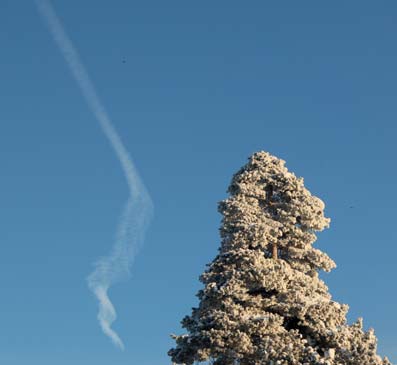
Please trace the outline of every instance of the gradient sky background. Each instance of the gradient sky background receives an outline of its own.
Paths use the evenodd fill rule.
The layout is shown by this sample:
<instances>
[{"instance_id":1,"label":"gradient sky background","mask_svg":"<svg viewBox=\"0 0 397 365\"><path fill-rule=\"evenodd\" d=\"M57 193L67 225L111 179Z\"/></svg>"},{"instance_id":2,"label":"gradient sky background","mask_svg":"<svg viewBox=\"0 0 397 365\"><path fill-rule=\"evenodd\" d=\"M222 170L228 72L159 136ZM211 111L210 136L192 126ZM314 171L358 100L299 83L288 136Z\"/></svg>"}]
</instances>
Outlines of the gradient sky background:
<instances>
[{"instance_id":1,"label":"gradient sky background","mask_svg":"<svg viewBox=\"0 0 397 365\"><path fill-rule=\"evenodd\" d=\"M249 1L141 1L117 0L52 1L58 14L76 46L117 129L134 160L152 196L156 213L145 243L132 269L132 279L112 288L110 294L120 316L114 326L126 343L126 352L119 352L102 333L97 322L97 302L87 288L85 278L90 272L94 260L110 251L118 219L128 193L123 173L114 154L83 99L51 37L31 1L1 0L0 115L0 235L2 251L0 257L0 363L10 365L86 365L169 364L166 353L173 343L168 334L181 332L179 321L197 304L198 276L216 254L219 244L217 202L224 198L232 175L256 150L266 150L287 161L287 168L305 178L306 186L326 203L326 215L332 218L331 228L320 234L316 246L330 254L339 267L323 277L335 299L350 305L349 322L363 315L365 328L374 327L379 340L379 352L397 363L397 300L396 229L396 186L397 3L393 1Z\"/></svg>"}]
</instances>

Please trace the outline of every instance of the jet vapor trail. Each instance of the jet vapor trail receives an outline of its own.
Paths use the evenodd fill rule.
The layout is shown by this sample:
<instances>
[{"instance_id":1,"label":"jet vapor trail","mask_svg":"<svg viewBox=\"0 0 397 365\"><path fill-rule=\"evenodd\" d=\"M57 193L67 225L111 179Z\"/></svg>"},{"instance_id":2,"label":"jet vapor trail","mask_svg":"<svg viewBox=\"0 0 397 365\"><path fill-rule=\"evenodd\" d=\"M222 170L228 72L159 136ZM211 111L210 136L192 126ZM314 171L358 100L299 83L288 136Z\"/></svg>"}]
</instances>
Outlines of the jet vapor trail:
<instances>
[{"instance_id":1,"label":"jet vapor trail","mask_svg":"<svg viewBox=\"0 0 397 365\"><path fill-rule=\"evenodd\" d=\"M129 270L139 247L143 240L144 234L152 214L153 206L151 199L128 153L114 127L105 109L100 100L76 49L64 29L51 4L48 0L35 0L39 13L47 24L50 31L81 91L89 107L93 113L119 159L129 187L129 198L120 220L115 243L109 256L101 258L95 265L95 269L87 278L89 288L95 295L99 302L99 308L98 319L103 332L111 338L115 345L124 350L124 345L118 334L110 327L116 318L116 312L108 296L108 290L110 286L124 277L129 275Z\"/></svg>"}]
</instances>

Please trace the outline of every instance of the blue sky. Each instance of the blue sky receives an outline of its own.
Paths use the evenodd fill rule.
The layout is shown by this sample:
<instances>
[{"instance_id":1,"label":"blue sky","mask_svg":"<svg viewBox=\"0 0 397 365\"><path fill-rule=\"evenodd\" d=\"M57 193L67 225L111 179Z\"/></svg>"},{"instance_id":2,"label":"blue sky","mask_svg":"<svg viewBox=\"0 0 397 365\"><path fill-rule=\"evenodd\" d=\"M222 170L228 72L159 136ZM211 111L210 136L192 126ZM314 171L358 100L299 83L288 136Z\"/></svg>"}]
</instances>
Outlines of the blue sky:
<instances>
[{"instance_id":1,"label":"blue sky","mask_svg":"<svg viewBox=\"0 0 397 365\"><path fill-rule=\"evenodd\" d=\"M374 327L379 340L379 352L397 363L397 343L395 305L397 300L395 215L397 174L395 168L397 53L395 44L397 4L391 1L276 2L200 1L116 1L53 2L125 144L132 156L154 200L155 213L146 241L133 266L131 279L113 287L110 294L120 316L114 326L126 344L126 350L120 353L101 332L96 320L97 304L85 282L95 259L109 253L120 212L129 193L120 166L80 93L32 1L1 0L0 13L2 55L0 59L0 92L3 100L0 110L0 161L1 169L0 210L2 253L0 257L0 363L11 365L44 364L169 364L166 352L173 344L168 334L181 332L179 322L197 303L198 277L219 247L217 202L223 199L232 174L257 150L266 150L286 160L289 169L305 179L307 187L326 202L326 213L332 220L330 229L321 233L316 244L336 261L338 268L323 277L335 299L350 305L349 322L363 315L365 327Z\"/></svg>"}]
</instances>

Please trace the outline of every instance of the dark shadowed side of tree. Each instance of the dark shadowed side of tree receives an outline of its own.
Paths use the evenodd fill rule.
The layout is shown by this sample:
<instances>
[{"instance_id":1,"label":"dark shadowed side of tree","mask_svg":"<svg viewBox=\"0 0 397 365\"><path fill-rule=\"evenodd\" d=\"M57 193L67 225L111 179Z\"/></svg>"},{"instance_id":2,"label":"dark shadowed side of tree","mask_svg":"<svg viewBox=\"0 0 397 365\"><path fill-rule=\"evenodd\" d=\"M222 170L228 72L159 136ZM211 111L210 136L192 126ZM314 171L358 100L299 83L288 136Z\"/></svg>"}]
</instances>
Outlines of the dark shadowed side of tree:
<instances>
[{"instance_id":1,"label":"dark shadowed side of tree","mask_svg":"<svg viewBox=\"0 0 397 365\"><path fill-rule=\"evenodd\" d=\"M377 340L372 329L363 331L362 318L350 326L346 320L348 306L333 301L327 287L318 274L320 270L329 271L336 265L324 252L312 247L317 238L315 233L328 227L330 220L324 216L324 203L305 188L302 178L298 178L284 166L285 162L265 152L258 152L250 157L248 163L235 174L228 190L230 197L219 203L219 210L223 217L220 233L222 240L219 253L199 278L205 287L198 292L199 306L181 321L187 333L178 336L173 335L177 345L169 351L172 361L178 364L189 364L204 362L216 365L320 365L391 365L387 358L382 359L376 352Z\"/></svg>"}]
</instances>

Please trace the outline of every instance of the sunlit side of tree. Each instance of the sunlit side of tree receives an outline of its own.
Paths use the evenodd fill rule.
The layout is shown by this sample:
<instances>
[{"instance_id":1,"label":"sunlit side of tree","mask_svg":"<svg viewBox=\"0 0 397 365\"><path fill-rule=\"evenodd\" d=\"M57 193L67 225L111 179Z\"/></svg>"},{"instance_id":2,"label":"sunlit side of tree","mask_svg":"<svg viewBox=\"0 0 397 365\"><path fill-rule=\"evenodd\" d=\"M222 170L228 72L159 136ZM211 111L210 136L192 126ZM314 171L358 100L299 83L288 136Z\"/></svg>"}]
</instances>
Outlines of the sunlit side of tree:
<instances>
[{"instance_id":1,"label":"sunlit side of tree","mask_svg":"<svg viewBox=\"0 0 397 365\"><path fill-rule=\"evenodd\" d=\"M219 203L219 211L223 216L220 232L222 241L218 254L199 278L205 287L198 292L199 306L181 321L187 333L173 337L177 345L168 352L174 363L181 364L205 363L217 365L372 365L391 365L387 358L382 359L376 352L377 340L372 329L363 331L362 318L350 326L345 319L349 306L333 301L326 285L319 277L319 270L330 271L336 264L323 252L313 247L318 232L329 226L330 219L324 216L324 203L305 188L303 178L298 178L285 167L285 162L265 152L257 152L250 157L248 163L234 175L228 190L230 197Z\"/></svg>"}]
</instances>

